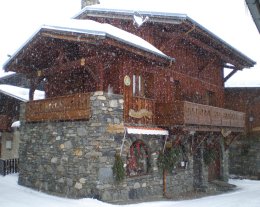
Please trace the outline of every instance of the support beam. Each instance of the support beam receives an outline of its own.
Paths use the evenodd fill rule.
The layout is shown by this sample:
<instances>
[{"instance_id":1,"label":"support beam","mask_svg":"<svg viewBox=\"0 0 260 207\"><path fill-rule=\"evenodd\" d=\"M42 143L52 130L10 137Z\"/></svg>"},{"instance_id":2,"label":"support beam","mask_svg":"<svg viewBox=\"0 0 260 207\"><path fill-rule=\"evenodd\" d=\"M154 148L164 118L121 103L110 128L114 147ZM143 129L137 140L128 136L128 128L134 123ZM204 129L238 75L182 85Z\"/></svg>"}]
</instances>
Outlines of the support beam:
<instances>
[{"instance_id":1,"label":"support beam","mask_svg":"<svg viewBox=\"0 0 260 207\"><path fill-rule=\"evenodd\" d=\"M90 44L99 44L99 40L105 39L104 38L103 36L99 37L91 35L86 35L86 34L79 36L65 34L57 33L52 32L52 33L47 32L43 32L40 34L44 37L56 39L66 40L67 41L82 42Z\"/></svg>"},{"instance_id":2,"label":"support beam","mask_svg":"<svg viewBox=\"0 0 260 207\"><path fill-rule=\"evenodd\" d=\"M44 78L43 76L39 77L35 78L37 77L31 77L30 80L30 84L29 97L29 101L32 101L34 97L34 93L37 88L38 87L40 83Z\"/></svg>"},{"instance_id":3,"label":"support beam","mask_svg":"<svg viewBox=\"0 0 260 207\"><path fill-rule=\"evenodd\" d=\"M233 70L224 78L224 82L225 82L234 75L237 71L238 70L233 69L235 70Z\"/></svg>"}]
</instances>

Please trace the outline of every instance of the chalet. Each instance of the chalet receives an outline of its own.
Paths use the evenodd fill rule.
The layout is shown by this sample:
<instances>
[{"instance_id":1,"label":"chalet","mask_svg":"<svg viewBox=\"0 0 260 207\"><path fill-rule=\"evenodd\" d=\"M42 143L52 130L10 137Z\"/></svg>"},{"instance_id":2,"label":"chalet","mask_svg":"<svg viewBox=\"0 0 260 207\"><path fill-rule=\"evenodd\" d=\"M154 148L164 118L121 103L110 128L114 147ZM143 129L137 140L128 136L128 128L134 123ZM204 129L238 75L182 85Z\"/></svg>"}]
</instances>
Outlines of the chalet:
<instances>
[{"instance_id":1,"label":"chalet","mask_svg":"<svg viewBox=\"0 0 260 207\"><path fill-rule=\"evenodd\" d=\"M31 81L30 101L21 105L20 125L20 163L19 184L52 194L75 198L94 197L109 202L131 202L138 199L161 198L198 190L206 191L212 189L211 180L227 181L228 171L228 146L232 138L245 131L245 113L226 109L224 103L224 82L238 70L253 67L255 62L228 44L186 15L181 14L107 9L99 7L85 7L73 20L55 25L45 25L15 53L5 65L4 70L25 74ZM42 100L33 100L34 91L43 80L46 98ZM231 68L229 76L222 76L224 68ZM178 149L178 153L164 157L173 149ZM164 168L174 159L171 170ZM134 18L136 25L132 25Z\"/></svg>"},{"instance_id":2,"label":"chalet","mask_svg":"<svg viewBox=\"0 0 260 207\"><path fill-rule=\"evenodd\" d=\"M230 150L230 173L233 174L243 176L248 176L254 178L260 179L260 164L259 159L260 137L260 116L259 118L260 110L260 87L238 87L234 88L230 87L225 90L226 107L230 109L244 112L246 115L246 133L241 136L231 145Z\"/></svg>"}]
</instances>

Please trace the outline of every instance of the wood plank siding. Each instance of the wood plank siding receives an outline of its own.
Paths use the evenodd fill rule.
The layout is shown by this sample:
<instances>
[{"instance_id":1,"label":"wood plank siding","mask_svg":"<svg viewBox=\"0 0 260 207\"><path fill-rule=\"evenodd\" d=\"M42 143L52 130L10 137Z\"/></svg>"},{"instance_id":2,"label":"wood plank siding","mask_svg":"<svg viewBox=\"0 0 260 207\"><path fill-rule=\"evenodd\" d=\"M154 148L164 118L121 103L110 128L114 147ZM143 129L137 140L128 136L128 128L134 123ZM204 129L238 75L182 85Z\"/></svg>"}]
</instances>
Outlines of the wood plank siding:
<instances>
[{"instance_id":1,"label":"wood plank siding","mask_svg":"<svg viewBox=\"0 0 260 207\"><path fill-rule=\"evenodd\" d=\"M80 94L76 94L70 95L51 98L43 100L31 101L26 104L26 121L29 122L50 121L65 120L63 121L70 120L82 120L89 119L91 114L90 113L90 93L82 93Z\"/></svg>"},{"instance_id":2,"label":"wood plank siding","mask_svg":"<svg viewBox=\"0 0 260 207\"><path fill-rule=\"evenodd\" d=\"M9 131L11 128L11 117L7 115L0 115L0 131Z\"/></svg>"},{"instance_id":3,"label":"wood plank siding","mask_svg":"<svg viewBox=\"0 0 260 207\"><path fill-rule=\"evenodd\" d=\"M127 123L133 123L138 124L151 125L155 124L155 100L151 99L148 99L140 97L133 97L133 98L127 101L125 101L124 110L124 121Z\"/></svg>"}]
</instances>

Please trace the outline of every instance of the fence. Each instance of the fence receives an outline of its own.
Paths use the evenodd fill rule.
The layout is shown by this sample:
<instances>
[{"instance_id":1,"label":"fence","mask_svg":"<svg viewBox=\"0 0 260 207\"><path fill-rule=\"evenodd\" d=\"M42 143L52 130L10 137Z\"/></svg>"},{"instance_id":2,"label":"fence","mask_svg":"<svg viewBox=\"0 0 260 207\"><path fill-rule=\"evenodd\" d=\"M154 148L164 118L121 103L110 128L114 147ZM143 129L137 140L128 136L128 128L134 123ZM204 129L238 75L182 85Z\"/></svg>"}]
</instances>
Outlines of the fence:
<instances>
[{"instance_id":1,"label":"fence","mask_svg":"<svg viewBox=\"0 0 260 207\"><path fill-rule=\"evenodd\" d=\"M3 176L14 173L17 173L19 170L18 165L19 167L19 159L17 158L15 159L10 159L6 160L0 159L0 175L4 175Z\"/></svg>"}]
</instances>

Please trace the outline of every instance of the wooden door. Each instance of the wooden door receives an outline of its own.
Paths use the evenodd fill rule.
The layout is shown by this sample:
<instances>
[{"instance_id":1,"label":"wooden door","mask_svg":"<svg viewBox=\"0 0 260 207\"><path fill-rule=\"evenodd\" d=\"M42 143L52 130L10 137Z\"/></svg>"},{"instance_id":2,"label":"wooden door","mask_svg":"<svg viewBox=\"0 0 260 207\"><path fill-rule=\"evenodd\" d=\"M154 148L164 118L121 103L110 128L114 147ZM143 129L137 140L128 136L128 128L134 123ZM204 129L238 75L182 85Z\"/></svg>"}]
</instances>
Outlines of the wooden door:
<instances>
[{"instance_id":1,"label":"wooden door","mask_svg":"<svg viewBox=\"0 0 260 207\"><path fill-rule=\"evenodd\" d=\"M221 148L217 147L217 151L216 158L214 161L209 164L208 169L208 181L216 180L220 179L220 156L221 158L220 153L220 149Z\"/></svg>"}]
</instances>

